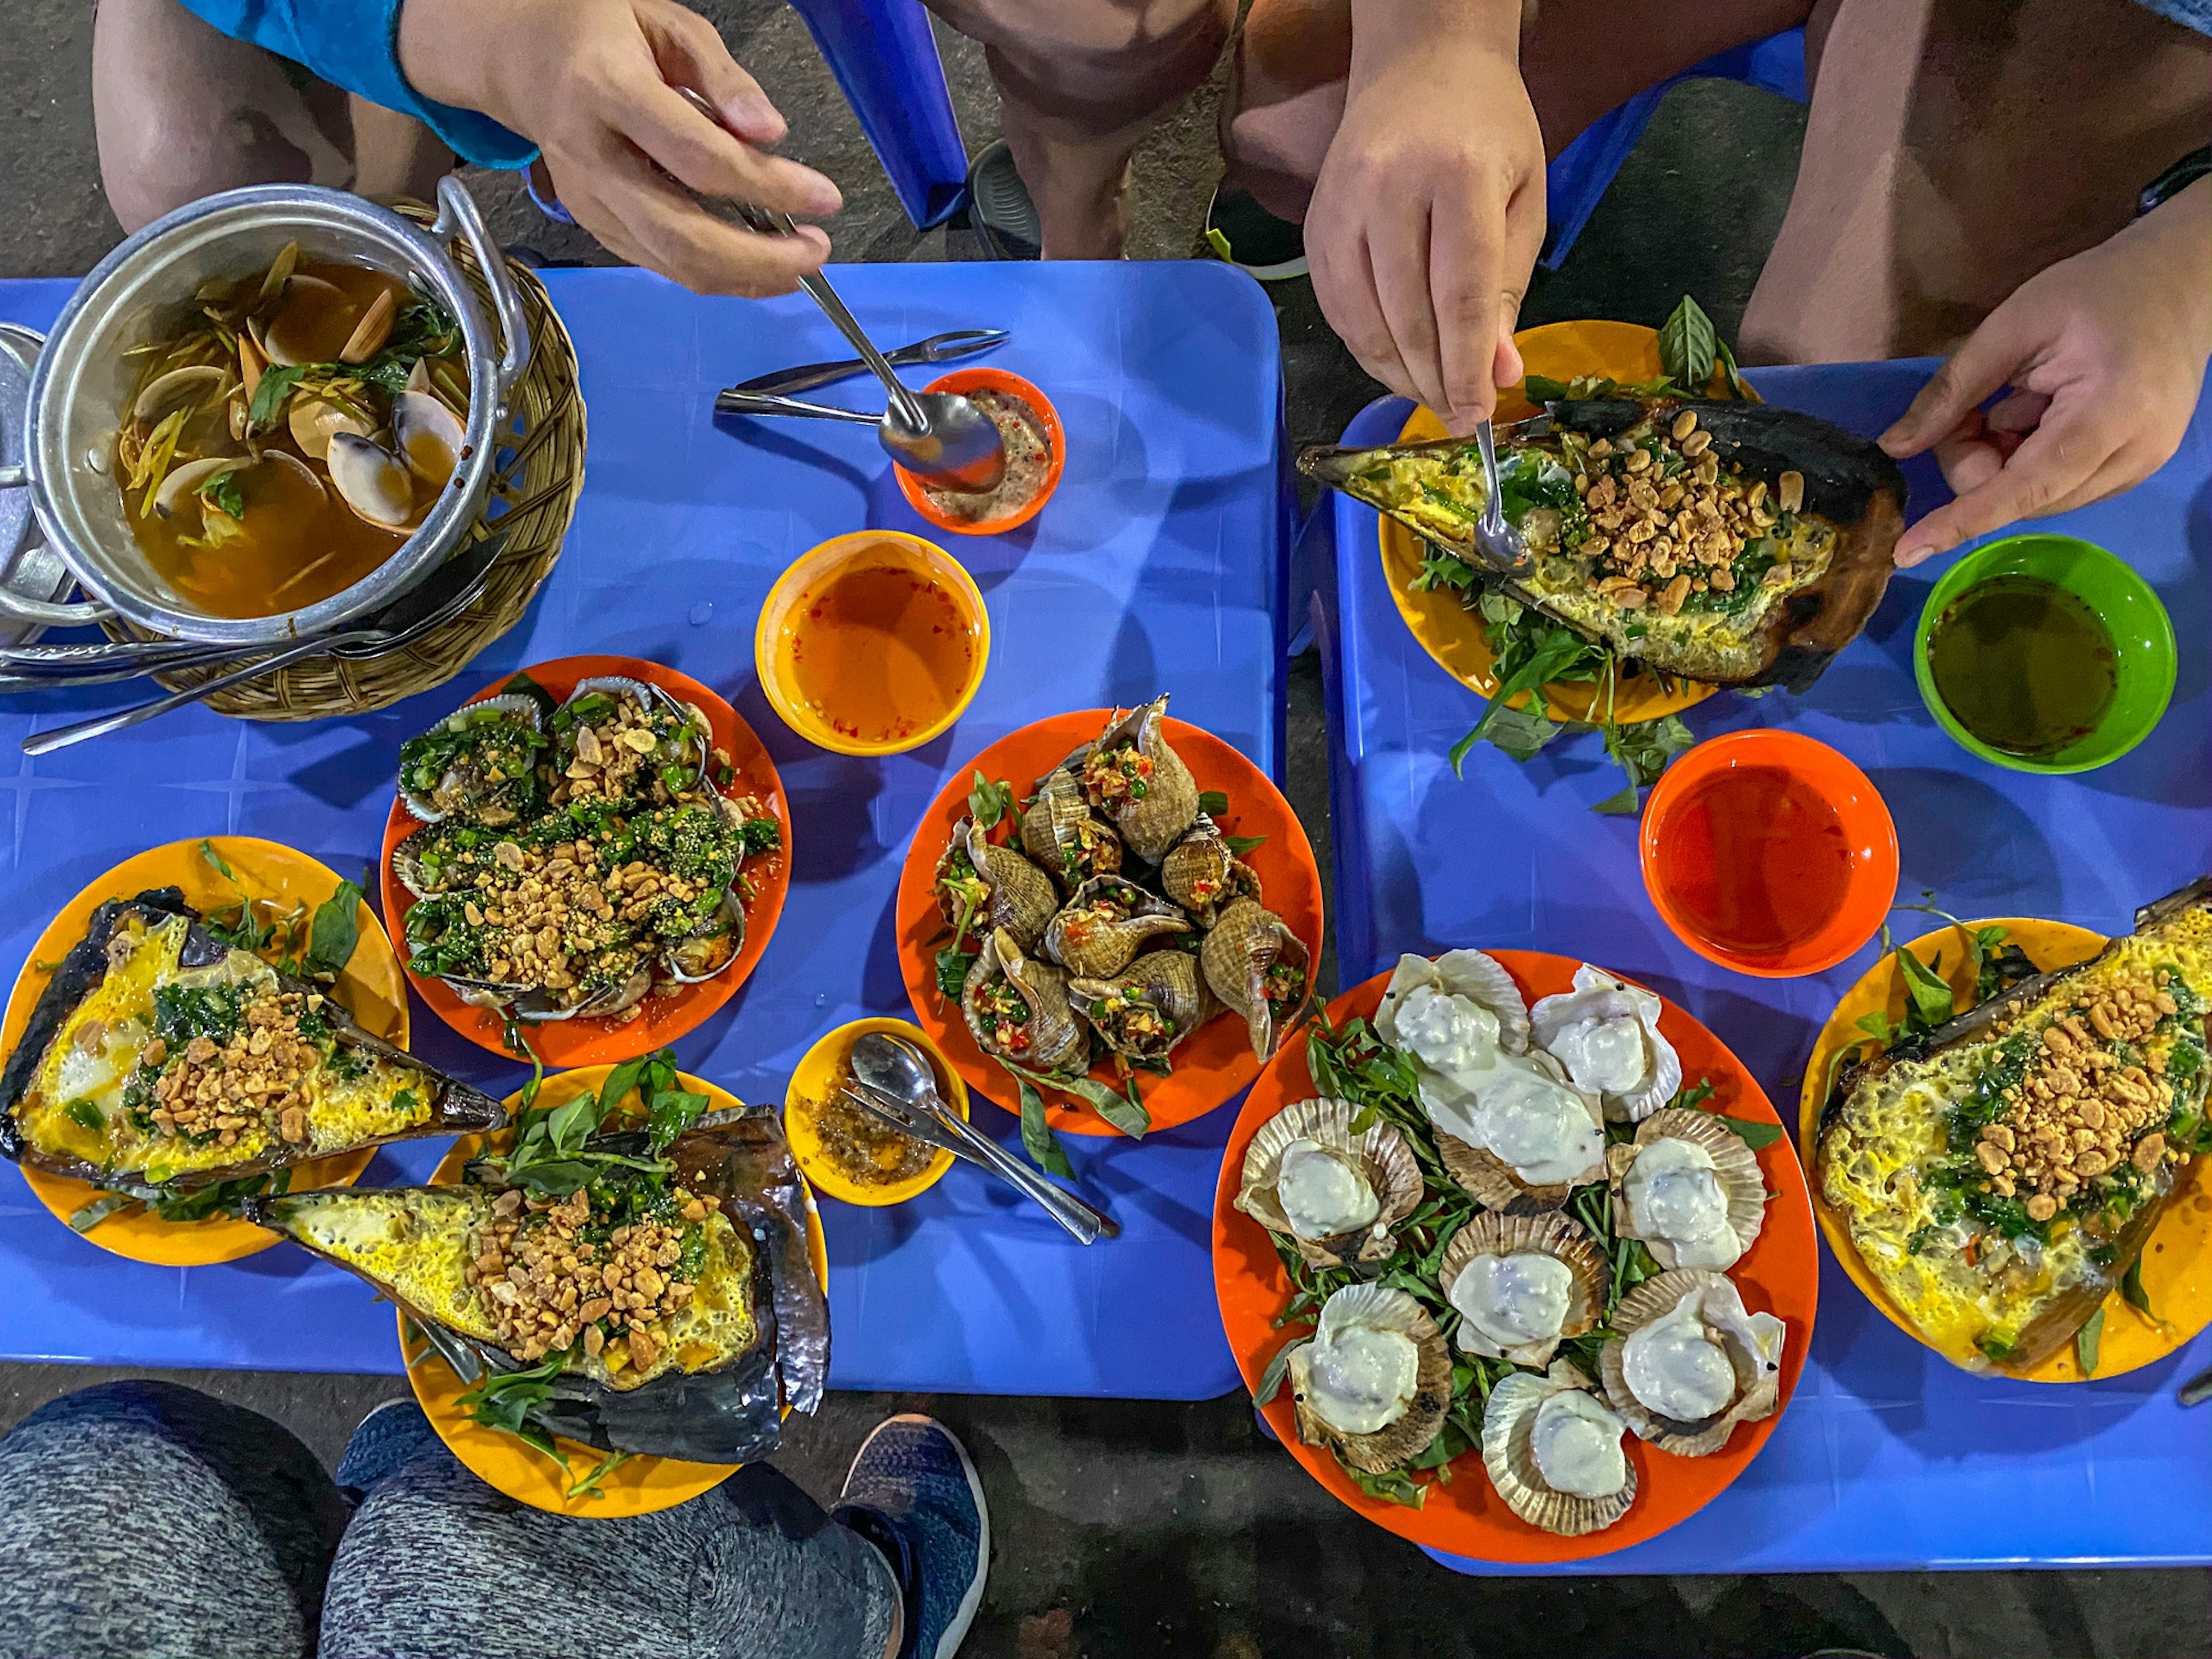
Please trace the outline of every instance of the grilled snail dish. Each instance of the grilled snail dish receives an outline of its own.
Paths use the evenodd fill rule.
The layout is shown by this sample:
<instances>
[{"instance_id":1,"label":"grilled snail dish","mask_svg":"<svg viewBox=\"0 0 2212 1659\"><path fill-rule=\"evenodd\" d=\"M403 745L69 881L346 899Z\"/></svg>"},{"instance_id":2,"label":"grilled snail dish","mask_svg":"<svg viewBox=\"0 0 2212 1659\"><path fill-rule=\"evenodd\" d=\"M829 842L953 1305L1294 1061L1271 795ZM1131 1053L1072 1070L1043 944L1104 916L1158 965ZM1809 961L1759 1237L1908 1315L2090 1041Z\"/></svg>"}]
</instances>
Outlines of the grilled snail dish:
<instances>
[{"instance_id":1,"label":"grilled snail dish","mask_svg":"<svg viewBox=\"0 0 2212 1659\"><path fill-rule=\"evenodd\" d=\"M1509 571L1492 567L1476 546L1474 530L1486 503L1485 474L1475 441L1455 439L1365 449L1312 448L1300 455L1300 469L1401 520L1432 544L1429 571L1467 589L1471 605L1486 582L1593 640L1663 673L1717 684L1808 689L1870 618L1887 586L1905 491L1899 467L1873 443L1807 416L1755 403L1663 398L1562 401L1498 434L1504 512L1529 546L1527 566Z\"/></svg>"},{"instance_id":2,"label":"grilled snail dish","mask_svg":"<svg viewBox=\"0 0 2212 1659\"><path fill-rule=\"evenodd\" d=\"M263 1173L393 1139L486 1129L505 1121L500 1103L443 1075L364 1030L325 988L291 975L214 936L175 887L105 902L53 975L0 1079L0 1151L22 1164L120 1191L185 1190Z\"/></svg>"},{"instance_id":3,"label":"grilled snail dish","mask_svg":"<svg viewBox=\"0 0 2212 1659\"><path fill-rule=\"evenodd\" d=\"M1822 1112L1814 1186L1846 1226L1862 1262L1929 1346L1966 1369L2029 1370L2073 1338L2139 1255L2167 1201L2207 1143L2207 1009L2212 1006L2212 878L2203 879L2138 913L2136 930L2081 965L2025 981L1931 1033L1844 1071Z\"/></svg>"}]
</instances>

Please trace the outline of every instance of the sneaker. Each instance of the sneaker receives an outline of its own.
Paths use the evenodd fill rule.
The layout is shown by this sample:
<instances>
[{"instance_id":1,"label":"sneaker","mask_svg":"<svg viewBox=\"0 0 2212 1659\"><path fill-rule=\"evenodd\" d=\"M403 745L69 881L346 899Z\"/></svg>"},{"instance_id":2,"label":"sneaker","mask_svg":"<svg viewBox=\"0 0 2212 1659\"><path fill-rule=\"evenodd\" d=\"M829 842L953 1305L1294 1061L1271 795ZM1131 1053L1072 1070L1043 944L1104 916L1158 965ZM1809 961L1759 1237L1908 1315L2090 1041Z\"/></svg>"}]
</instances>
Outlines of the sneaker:
<instances>
[{"instance_id":1,"label":"sneaker","mask_svg":"<svg viewBox=\"0 0 2212 1659\"><path fill-rule=\"evenodd\" d=\"M925 1416L906 1413L886 1419L863 1443L848 1473L835 1518L882 1549L902 1584L906 1622L899 1659L951 1659L972 1623L985 1587L990 1548L988 1516L981 1481L963 1446L945 1426Z\"/></svg>"},{"instance_id":2,"label":"sneaker","mask_svg":"<svg viewBox=\"0 0 2212 1659\"><path fill-rule=\"evenodd\" d=\"M1309 273L1301 225L1274 216L1243 190L1217 188L1208 210L1205 241L1216 255L1264 283L1285 281Z\"/></svg>"},{"instance_id":3,"label":"sneaker","mask_svg":"<svg viewBox=\"0 0 2212 1659\"><path fill-rule=\"evenodd\" d=\"M1014 163L1010 148L1003 139L993 143L977 155L971 165L968 182L968 215L969 222L992 258L1000 260L1034 260L1041 258L1042 225L1032 198Z\"/></svg>"}]
</instances>

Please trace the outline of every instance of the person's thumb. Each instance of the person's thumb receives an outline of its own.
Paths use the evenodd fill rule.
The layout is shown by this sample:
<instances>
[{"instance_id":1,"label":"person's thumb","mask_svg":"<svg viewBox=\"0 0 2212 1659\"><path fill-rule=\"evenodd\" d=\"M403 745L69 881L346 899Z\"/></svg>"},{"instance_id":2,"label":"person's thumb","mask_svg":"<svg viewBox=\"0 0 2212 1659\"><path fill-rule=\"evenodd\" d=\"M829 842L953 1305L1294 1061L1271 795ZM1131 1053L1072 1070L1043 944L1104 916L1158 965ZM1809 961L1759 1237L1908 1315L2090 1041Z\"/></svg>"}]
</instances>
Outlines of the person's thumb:
<instances>
[{"instance_id":1,"label":"person's thumb","mask_svg":"<svg viewBox=\"0 0 2212 1659\"><path fill-rule=\"evenodd\" d=\"M1881 435L1878 443L1892 457L1903 459L1916 455L1953 432L1965 416L2004 384L2021 361L2021 349L2001 307L1939 368L1902 416Z\"/></svg>"}]
</instances>

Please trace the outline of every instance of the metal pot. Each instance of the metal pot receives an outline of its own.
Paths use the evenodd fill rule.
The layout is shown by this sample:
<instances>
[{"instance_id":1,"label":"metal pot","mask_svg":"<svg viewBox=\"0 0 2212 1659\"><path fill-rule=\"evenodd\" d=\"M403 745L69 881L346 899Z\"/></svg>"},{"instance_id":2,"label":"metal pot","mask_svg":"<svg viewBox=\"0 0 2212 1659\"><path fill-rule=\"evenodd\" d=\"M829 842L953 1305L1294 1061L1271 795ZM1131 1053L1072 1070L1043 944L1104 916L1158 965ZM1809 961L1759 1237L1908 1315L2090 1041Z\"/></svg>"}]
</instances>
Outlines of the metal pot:
<instances>
[{"instance_id":1,"label":"metal pot","mask_svg":"<svg viewBox=\"0 0 2212 1659\"><path fill-rule=\"evenodd\" d=\"M263 185L211 196L169 213L124 241L82 283L46 338L29 383L22 465L0 465L0 489L25 486L46 542L89 599L71 604L48 603L0 586L0 614L42 625L72 625L119 617L167 637L216 644L279 643L380 610L457 548L479 514L507 425L506 396L528 362L528 331L519 295L469 193L451 176L441 181L437 222L426 232L392 211L344 192L307 185ZM343 591L308 607L259 618L217 618L191 605L154 568L131 536L114 471L114 437L137 376L124 351L155 336L170 314L189 309L195 289L210 276L240 277L264 268L292 240L306 257L362 264L402 277L459 319L465 348L471 395L460 469L421 526L383 564ZM500 331L495 337L447 246L456 233L465 236L494 295Z\"/></svg>"}]
</instances>

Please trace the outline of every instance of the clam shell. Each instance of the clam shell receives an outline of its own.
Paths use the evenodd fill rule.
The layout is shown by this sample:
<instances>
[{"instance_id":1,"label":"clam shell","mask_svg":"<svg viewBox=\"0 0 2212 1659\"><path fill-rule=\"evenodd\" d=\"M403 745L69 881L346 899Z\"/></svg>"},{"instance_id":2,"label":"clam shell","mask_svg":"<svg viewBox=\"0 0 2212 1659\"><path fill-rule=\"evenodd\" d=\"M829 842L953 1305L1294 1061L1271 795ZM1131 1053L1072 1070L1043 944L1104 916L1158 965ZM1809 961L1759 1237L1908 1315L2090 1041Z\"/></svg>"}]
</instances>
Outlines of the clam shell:
<instances>
[{"instance_id":1,"label":"clam shell","mask_svg":"<svg viewBox=\"0 0 2212 1659\"><path fill-rule=\"evenodd\" d=\"M179 408L198 408L218 397L228 374L225 368L212 365L194 365L171 370L149 380L138 394L132 405L133 418L140 426L150 428Z\"/></svg>"},{"instance_id":2,"label":"clam shell","mask_svg":"<svg viewBox=\"0 0 2212 1659\"><path fill-rule=\"evenodd\" d=\"M1110 980L1073 978L1068 986L1071 1005L1110 1049L1139 1059L1158 1059L1169 1054L1217 1008L1205 988L1195 959L1185 951L1170 950L1151 952L1138 958L1123 975ZM1164 1044L1135 1046L1116 1039L1099 1022L1093 1011L1104 998L1116 993L1157 1006L1169 1023L1170 1033Z\"/></svg>"},{"instance_id":3,"label":"clam shell","mask_svg":"<svg viewBox=\"0 0 2212 1659\"><path fill-rule=\"evenodd\" d=\"M647 711L684 721L691 711L661 687L626 676L601 676L580 680L555 712L556 740L551 762L557 774L565 772L576 755L576 725L565 731L559 730L559 715L584 698L596 695L633 698ZM654 763L655 773L664 764L681 764L687 777L680 793L701 791L711 757L711 745L704 736L695 730L685 738L677 759Z\"/></svg>"},{"instance_id":4,"label":"clam shell","mask_svg":"<svg viewBox=\"0 0 2212 1659\"><path fill-rule=\"evenodd\" d=\"M1506 1376L1492 1386L1482 1418L1482 1449L1485 1466L1499 1496L1522 1520L1559 1536L1577 1536L1601 1530L1618 1522L1632 1504L1638 1490L1634 1462L1626 1462L1626 1480L1620 1491L1605 1498L1588 1498L1553 1488L1546 1482L1534 1455L1532 1436L1537 1411L1548 1399L1565 1391L1595 1392L1588 1378L1566 1360L1559 1360L1543 1376L1522 1370Z\"/></svg>"},{"instance_id":5,"label":"clam shell","mask_svg":"<svg viewBox=\"0 0 2212 1659\"><path fill-rule=\"evenodd\" d=\"M1652 1061L1650 1074L1642 1087L1626 1095L1602 1094L1606 1117L1613 1121L1639 1122L1668 1105L1681 1090L1683 1075L1678 1054L1659 1029L1660 1000L1651 993L1627 983L1586 963L1576 970L1573 992L1540 998L1529 1012L1534 1042L1547 1049L1566 1028L1604 1001L1619 997L1633 1010Z\"/></svg>"},{"instance_id":6,"label":"clam shell","mask_svg":"<svg viewBox=\"0 0 2212 1659\"><path fill-rule=\"evenodd\" d=\"M420 855L438 832L428 823L410 832L394 849L391 858L393 873L410 894L418 899L434 896L444 890L441 884L428 875L420 861Z\"/></svg>"},{"instance_id":7,"label":"clam shell","mask_svg":"<svg viewBox=\"0 0 2212 1659\"><path fill-rule=\"evenodd\" d=\"M644 1000L653 982L653 969L641 965L627 980L610 987L572 1006L561 1007L548 991L533 988L515 1000L513 1009L518 1019L535 1023L559 1022L578 1018L609 1018L623 1012Z\"/></svg>"},{"instance_id":8,"label":"clam shell","mask_svg":"<svg viewBox=\"0 0 2212 1659\"><path fill-rule=\"evenodd\" d=\"M1375 1029L1386 1042L1397 1043L1395 1017L1398 1009L1416 988L1425 983L1445 994L1462 996L1491 1012L1499 1021L1499 1048L1507 1054L1523 1054L1530 1046L1531 1026L1527 1006L1510 973L1495 958L1473 949L1456 949L1432 959L1410 954L1401 956L1374 1019Z\"/></svg>"},{"instance_id":9,"label":"clam shell","mask_svg":"<svg viewBox=\"0 0 2212 1659\"><path fill-rule=\"evenodd\" d=\"M526 694L510 693L483 699L454 711L433 727L433 731L483 717L483 710L495 710L515 718L532 732L543 732L542 713L536 701ZM409 785L404 767L400 775L400 797L408 811L420 822L429 824L441 821L447 814L435 807L428 798ZM512 822L512 817L496 821Z\"/></svg>"},{"instance_id":10,"label":"clam shell","mask_svg":"<svg viewBox=\"0 0 2212 1659\"><path fill-rule=\"evenodd\" d=\"M1626 1174L1642 1149L1662 1139L1678 1139L1698 1146L1711 1157L1728 1200L1729 1222L1743 1252L1747 1253L1762 1229L1767 1202L1763 1174L1756 1157L1741 1138L1706 1111L1670 1107L1643 1120L1632 1143L1611 1146L1607 1154L1616 1235L1641 1240L1664 1269L1679 1267L1674 1247L1666 1240L1639 1233L1622 1194Z\"/></svg>"},{"instance_id":11,"label":"clam shell","mask_svg":"<svg viewBox=\"0 0 2212 1659\"><path fill-rule=\"evenodd\" d=\"M1128 850L1149 862L1158 862L1189 828L1199 813L1198 790L1185 763L1166 741L1163 728L1169 696L1165 694L1109 723L1093 749L1109 748L1124 739L1133 739L1139 753L1152 762L1154 769L1143 798L1108 811Z\"/></svg>"},{"instance_id":12,"label":"clam shell","mask_svg":"<svg viewBox=\"0 0 2212 1659\"><path fill-rule=\"evenodd\" d=\"M1480 1256L1535 1253L1549 1255L1565 1263L1574 1275L1575 1294L1558 1338L1502 1348L1491 1343L1462 1317L1455 1337L1464 1351L1490 1358L1504 1358L1523 1366L1543 1366L1550 1362L1559 1340L1585 1334L1595 1328L1602 1314L1609 1280L1609 1265L1580 1224L1556 1211L1538 1214L1510 1214L1492 1210L1478 1214L1453 1236L1438 1266L1438 1284L1449 1303L1453 1283Z\"/></svg>"},{"instance_id":13,"label":"clam shell","mask_svg":"<svg viewBox=\"0 0 2212 1659\"><path fill-rule=\"evenodd\" d=\"M1001 927L990 931L963 983L960 1005L977 1044L989 1055L1001 1053L975 1010L975 998L994 973L1002 971L1029 1007L1030 1048L1014 1059L1024 1066L1042 1072L1059 1071L1088 1056L1088 1041L1068 1001L1066 974L1055 965L1026 957L1012 933Z\"/></svg>"},{"instance_id":14,"label":"clam shell","mask_svg":"<svg viewBox=\"0 0 2212 1659\"><path fill-rule=\"evenodd\" d=\"M1077 775L1061 767L1039 781L1037 794L1022 817L1020 830L1022 848L1065 891L1072 891L1089 877L1116 873L1121 868L1122 848L1117 830L1091 807Z\"/></svg>"},{"instance_id":15,"label":"clam shell","mask_svg":"<svg viewBox=\"0 0 2212 1659\"><path fill-rule=\"evenodd\" d=\"M331 434L325 457L333 489L347 507L365 521L389 531L405 528L415 517L415 493L413 478L403 459L368 439L347 431Z\"/></svg>"},{"instance_id":16,"label":"clam shell","mask_svg":"<svg viewBox=\"0 0 2212 1659\"><path fill-rule=\"evenodd\" d=\"M1193 931L1189 918L1173 906L1115 875L1085 880L1045 927L1040 942L1045 954L1080 978L1102 981L1122 971L1152 939ZM1079 925L1070 918L1109 896L1121 897L1132 912L1125 920Z\"/></svg>"},{"instance_id":17,"label":"clam shell","mask_svg":"<svg viewBox=\"0 0 2212 1659\"><path fill-rule=\"evenodd\" d=\"M743 950L745 936L745 913L736 892L725 889L714 917L696 933L667 946L661 954L660 970L666 978L680 984L700 983L726 970Z\"/></svg>"},{"instance_id":18,"label":"clam shell","mask_svg":"<svg viewBox=\"0 0 2212 1659\"><path fill-rule=\"evenodd\" d=\"M1613 1333L1601 1349L1600 1364L1607 1403L1646 1441L1665 1451L1687 1457L1708 1455L1723 1446L1738 1422L1759 1420L1779 1408L1779 1355L1771 1362L1751 1350L1733 1331L1721 1330L1722 1344L1736 1374L1736 1395L1725 1409L1696 1423L1684 1423L1662 1416L1643 1405L1629 1390L1624 1371L1625 1340L1652 1320L1674 1310L1686 1296L1719 1296L1740 1311L1744 1308L1739 1287L1723 1273L1703 1268L1680 1268L1667 1271L1631 1289L1614 1307L1609 1322Z\"/></svg>"},{"instance_id":19,"label":"clam shell","mask_svg":"<svg viewBox=\"0 0 2212 1659\"><path fill-rule=\"evenodd\" d=\"M253 465L249 458L240 456L206 458L171 467L155 491L154 509L164 518L172 517L186 495L204 483L225 471L241 471Z\"/></svg>"},{"instance_id":20,"label":"clam shell","mask_svg":"<svg viewBox=\"0 0 2212 1659\"><path fill-rule=\"evenodd\" d=\"M1419 1356L1415 1395L1403 1415L1381 1430L1367 1434L1344 1433L1329 1425L1307 1402L1310 1343L1300 1343L1290 1354L1287 1369L1298 1432L1306 1444L1333 1444L1348 1464L1367 1473L1382 1473L1398 1467L1427 1449L1442 1430L1452 1393L1452 1363L1448 1345L1430 1316L1413 1297L1401 1291L1371 1284L1355 1284L1334 1292L1323 1306L1323 1319L1402 1332L1416 1343Z\"/></svg>"},{"instance_id":21,"label":"clam shell","mask_svg":"<svg viewBox=\"0 0 2212 1659\"><path fill-rule=\"evenodd\" d=\"M1351 1127L1361 1109L1343 1099L1324 1097L1291 1103L1259 1127L1248 1149L1234 1205L1273 1233L1290 1241L1309 1265L1322 1270L1386 1260L1397 1247L1393 1228L1419 1206L1425 1188L1417 1160L1399 1129L1378 1117L1363 1133L1354 1135ZM1376 1218L1364 1229L1319 1239L1307 1239L1295 1234L1277 1202L1276 1186L1284 1155L1292 1143L1303 1138L1358 1164L1381 1205Z\"/></svg>"},{"instance_id":22,"label":"clam shell","mask_svg":"<svg viewBox=\"0 0 2212 1659\"><path fill-rule=\"evenodd\" d=\"M1206 981L1222 1002L1247 1022L1255 1054L1264 1061L1273 1056L1285 1035L1297 1024L1311 1000L1311 953L1280 918L1250 899L1232 902L1205 937L1200 959ZM1265 973L1279 960L1292 963L1306 975L1305 994L1300 1008L1279 1020L1270 1009L1263 988Z\"/></svg>"},{"instance_id":23,"label":"clam shell","mask_svg":"<svg viewBox=\"0 0 2212 1659\"><path fill-rule=\"evenodd\" d=\"M373 437L376 428L372 422L314 397L296 392L289 398L286 417L289 432L302 452L314 460L326 460L331 439L341 432L365 438Z\"/></svg>"},{"instance_id":24,"label":"clam shell","mask_svg":"<svg viewBox=\"0 0 2212 1659\"><path fill-rule=\"evenodd\" d=\"M442 401L428 392L406 391L392 399L394 442L412 472L433 490L442 489L450 481L459 463L465 434L459 420Z\"/></svg>"},{"instance_id":25,"label":"clam shell","mask_svg":"<svg viewBox=\"0 0 2212 1659\"><path fill-rule=\"evenodd\" d=\"M1031 950L1059 908L1058 894L1048 875L1017 850L993 844L971 818L963 817L954 827L937 869L937 890L940 913L949 926L957 920L957 902L945 884L945 868L953 853L963 850L989 892L975 915L975 925L987 932L1006 929L1023 951Z\"/></svg>"},{"instance_id":26,"label":"clam shell","mask_svg":"<svg viewBox=\"0 0 2212 1659\"><path fill-rule=\"evenodd\" d=\"M1221 911L1241 896L1258 902L1263 897L1259 875L1231 852L1212 816L1202 811L1190 828L1162 861L1160 872L1163 891L1206 927L1212 927Z\"/></svg>"}]
</instances>

